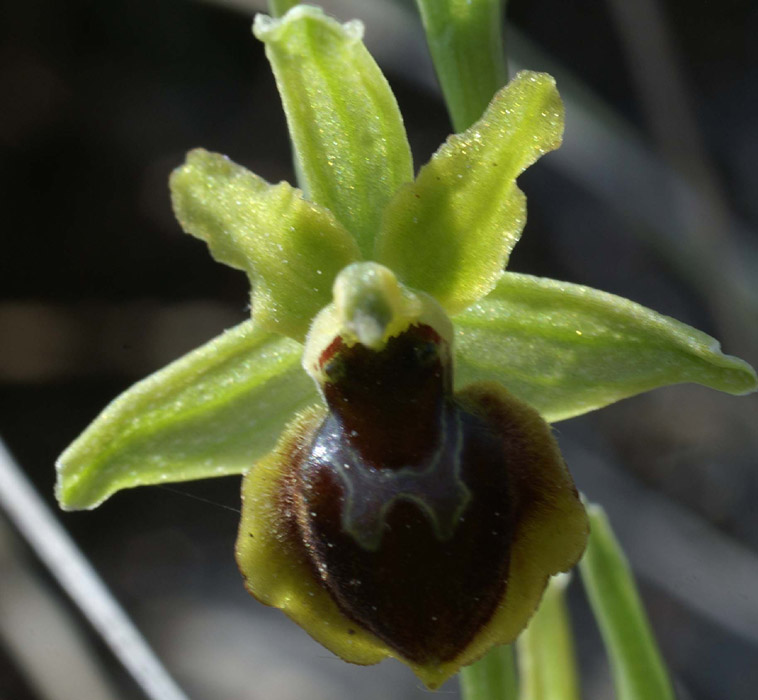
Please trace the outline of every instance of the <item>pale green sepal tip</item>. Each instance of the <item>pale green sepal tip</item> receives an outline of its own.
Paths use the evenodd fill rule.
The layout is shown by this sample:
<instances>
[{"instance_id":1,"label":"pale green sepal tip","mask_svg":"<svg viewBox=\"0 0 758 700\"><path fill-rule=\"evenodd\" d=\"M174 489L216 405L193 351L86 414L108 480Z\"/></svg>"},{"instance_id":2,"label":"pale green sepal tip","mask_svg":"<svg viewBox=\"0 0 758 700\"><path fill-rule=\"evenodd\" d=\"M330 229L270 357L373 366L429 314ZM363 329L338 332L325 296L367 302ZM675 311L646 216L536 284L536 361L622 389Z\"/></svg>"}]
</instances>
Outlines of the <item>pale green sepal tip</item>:
<instances>
[{"instance_id":1,"label":"pale green sepal tip","mask_svg":"<svg viewBox=\"0 0 758 700\"><path fill-rule=\"evenodd\" d=\"M623 399L658 387L691 381L732 394L750 393L758 388L755 370L742 360L722 353L715 339L678 321L623 298L584 286L526 275L505 272L492 293L453 319L456 327L456 379L461 385L475 381L499 381L518 397L536 408L550 422L577 416Z\"/></svg>"},{"instance_id":2,"label":"pale green sepal tip","mask_svg":"<svg viewBox=\"0 0 758 700\"><path fill-rule=\"evenodd\" d=\"M495 285L526 222L525 197L515 184L516 177L542 155L560 146L563 129L563 107L552 77L545 74L523 71L495 96L481 119L463 133L451 136L423 168L414 182L401 188L387 207L377 242L375 258L395 271L405 284L433 295L450 314L457 313L487 294Z\"/></svg>"},{"instance_id":3,"label":"pale green sepal tip","mask_svg":"<svg viewBox=\"0 0 758 700\"><path fill-rule=\"evenodd\" d=\"M303 188L313 201L328 208L355 237L364 258L370 258L384 208L397 189L413 177L412 157L398 106L384 76L362 43L363 24L356 20L341 24L313 6L298 5L278 19L257 15L253 27L254 35L265 43L285 111Z\"/></svg>"},{"instance_id":4,"label":"pale green sepal tip","mask_svg":"<svg viewBox=\"0 0 758 700\"><path fill-rule=\"evenodd\" d=\"M314 384L301 369L302 346L293 340L261 330L248 320L136 384L114 400L58 459L56 493L61 506L68 510L93 508L118 490L142 485L182 481L242 473L274 446L280 433L295 412L303 409L319 400Z\"/></svg>"},{"instance_id":5,"label":"pale green sepal tip","mask_svg":"<svg viewBox=\"0 0 758 700\"><path fill-rule=\"evenodd\" d=\"M579 565L581 576L610 661L617 700L675 700L674 690L634 581L632 572L603 509L596 505L588 505L587 510L590 520L591 533L586 552Z\"/></svg>"},{"instance_id":6,"label":"pale green sepal tip","mask_svg":"<svg viewBox=\"0 0 758 700\"><path fill-rule=\"evenodd\" d=\"M319 7L306 4L294 4L280 17L272 17L262 13L255 16L253 24L253 35L263 43L280 41L285 39L284 34L292 24L306 20L312 20L318 22L324 22L329 29L343 32L347 39L354 42L362 42L365 29L363 22L356 19L341 23L325 14L323 10Z\"/></svg>"},{"instance_id":7,"label":"pale green sepal tip","mask_svg":"<svg viewBox=\"0 0 758 700\"><path fill-rule=\"evenodd\" d=\"M186 163L173 172L170 182L174 211L184 230L207 243L215 260L246 271L251 279L253 312L259 326L287 335L299 341L303 340L313 317L331 299L331 287L338 270L358 258L359 252L353 238L327 209L304 200L300 191L283 182L273 186L223 155L196 149L188 154Z\"/></svg>"}]
</instances>

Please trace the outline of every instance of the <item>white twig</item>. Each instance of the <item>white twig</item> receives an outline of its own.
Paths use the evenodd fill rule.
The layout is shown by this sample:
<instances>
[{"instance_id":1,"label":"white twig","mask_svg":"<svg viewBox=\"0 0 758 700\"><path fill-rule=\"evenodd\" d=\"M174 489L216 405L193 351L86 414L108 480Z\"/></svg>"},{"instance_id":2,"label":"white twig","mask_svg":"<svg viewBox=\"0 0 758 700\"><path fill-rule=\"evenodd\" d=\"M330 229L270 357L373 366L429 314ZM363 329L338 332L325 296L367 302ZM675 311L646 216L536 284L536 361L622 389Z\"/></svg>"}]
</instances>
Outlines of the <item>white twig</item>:
<instances>
[{"instance_id":1,"label":"white twig","mask_svg":"<svg viewBox=\"0 0 758 700\"><path fill-rule=\"evenodd\" d=\"M33 488L0 439L0 505L42 561L139 685L150 700L189 700L177 685L96 572Z\"/></svg>"}]
</instances>

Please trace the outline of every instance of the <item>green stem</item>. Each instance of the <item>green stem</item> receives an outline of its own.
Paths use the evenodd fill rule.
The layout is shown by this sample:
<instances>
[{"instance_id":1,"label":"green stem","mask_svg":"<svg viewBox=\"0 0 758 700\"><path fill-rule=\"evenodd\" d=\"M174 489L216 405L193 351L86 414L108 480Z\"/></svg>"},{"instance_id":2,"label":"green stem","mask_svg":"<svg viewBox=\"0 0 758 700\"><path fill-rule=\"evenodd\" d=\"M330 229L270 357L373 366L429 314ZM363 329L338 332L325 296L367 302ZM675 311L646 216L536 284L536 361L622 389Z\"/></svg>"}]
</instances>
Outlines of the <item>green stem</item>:
<instances>
[{"instance_id":1,"label":"green stem","mask_svg":"<svg viewBox=\"0 0 758 700\"><path fill-rule=\"evenodd\" d=\"M273 17L280 17L286 13L290 9L300 3L299 0L268 0L269 14Z\"/></svg>"},{"instance_id":2,"label":"green stem","mask_svg":"<svg viewBox=\"0 0 758 700\"><path fill-rule=\"evenodd\" d=\"M517 676L513 650L510 645L493 648L481 659L475 663L462 669L460 676L462 695L463 700L515 700L517 692Z\"/></svg>"},{"instance_id":3,"label":"green stem","mask_svg":"<svg viewBox=\"0 0 758 700\"><path fill-rule=\"evenodd\" d=\"M566 574L552 578L540 606L526 629L518 638L518 654L520 686L519 700L580 700L579 682L570 621L564 594L569 578Z\"/></svg>"},{"instance_id":4,"label":"green stem","mask_svg":"<svg viewBox=\"0 0 758 700\"><path fill-rule=\"evenodd\" d=\"M605 512L598 506L592 505L587 508L590 519L591 533L587 550L580 564L581 575L609 657L618 700L674 700L673 688L642 604L628 563L612 531Z\"/></svg>"},{"instance_id":5,"label":"green stem","mask_svg":"<svg viewBox=\"0 0 758 700\"><path fill-rule=\"evenodd\" d=\"M507 82L507 68L503 37L505 0L416 0L423 22L428 44L454 128L458 132L463 131L480 118L496 91Z\"/></svg>"}]
</instances>

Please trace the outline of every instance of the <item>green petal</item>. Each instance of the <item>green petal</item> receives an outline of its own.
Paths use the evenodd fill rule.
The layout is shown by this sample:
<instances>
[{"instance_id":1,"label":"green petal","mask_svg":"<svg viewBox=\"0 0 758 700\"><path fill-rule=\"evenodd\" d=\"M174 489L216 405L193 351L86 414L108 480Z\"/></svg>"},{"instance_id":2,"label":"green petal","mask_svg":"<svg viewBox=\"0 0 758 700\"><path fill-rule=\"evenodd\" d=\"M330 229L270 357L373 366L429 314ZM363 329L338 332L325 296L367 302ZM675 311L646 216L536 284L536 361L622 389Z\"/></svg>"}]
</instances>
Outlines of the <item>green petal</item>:
<instances>
[{"instance_id":1,"label":"green petal","mask_svg":"<svg viewBox=\"0 0 758 700\"><path fill-rule=\"evenodd\" d=\"M324 15L320 9L301 5L291 9L280 21L258 14L254 26L255 36L266 44L266 53L272 65L283 103L304 187L310 199L330 209L339 221L353 233L365 257L370 256L383 209L400 185L412 179L412 159L401 117L394 97L384 77L362 42L363 25L355 20L343 25Z\"/></svg>"},{"instance_id":2,"label":"green petal","mask_svg":"<svg viewBox=\"0 0 758 700\"><path fill-rule=\"evenodd\" d=\"M300 366L301 346L292 340L260 330L248 320L133 386L108 406L58 460L57 496L64 509L93 508L118 490L146 484L171 482L242 473L274 445L280 432L296 411L318 400L315 387Z\"/></svg>"},{"instance_id":3,"label":"green petal","mask_svg":"<svg viewBox=\"0 0 758 700\"><path fill-rule=\"evenodd\" d=\"M545 74L521 72L493 100L481 120L461 135L452 135L420 172L415 182L402 188L388 206L377 246L376 259L394 270L406 285L430 293L451 313L457 313L487 294L494 286L525 223L526 215L524 194L515 185L515 178L541 155L560 146L563 127L563 107L553 79Z\"/></svg>"},{"instance_id":4,"label":"green petal","mask_svg":"<svg viewBox=\"0 0 758 700\"><path fill-rule=\"evenodd\" d=\"M331 300L331 287L338 270L358 258L358 250L352 237L327 210L304 200L301 193L284 182L272 185L221 155L198 149L189 153L185 164L173 172L170 182L174 211L184 230L206 242L216 260L246 271L253 282L253 312L259 326L303 340L313 316Z\"/></svg>"},{"instance_id":5,"label":"green petal","mask_svg":"<svg viewBox=\"0 0 758 700\"><path fill-rule=\"evenodd\" d=\"M453 319L456 326L457 381L462 385L473 381L494 380L503 384L518 397L537 408L548 421L556 421L585 413L630 396L661 386L692 381L735 395L756 390L756 374L748 364L737 358L722 354L718 342L709 336L684 324L625 299L586 287L527 275L504 273L494 292Z\"/></svg>"},{"instance_id":6,"label":"green petal","mask_svg":"<svg viewBox=\"0 0 758 700\"><path fill-rule=\"evenodd\" d=\"M580 563L580 572L610 660L617 700L674 700L675 696L671 682L637 591L632 573L619 544L616 540L603 509L592 504L588 509L591 526L591 534L585 555Z\"/></svg>"}]
</instances>

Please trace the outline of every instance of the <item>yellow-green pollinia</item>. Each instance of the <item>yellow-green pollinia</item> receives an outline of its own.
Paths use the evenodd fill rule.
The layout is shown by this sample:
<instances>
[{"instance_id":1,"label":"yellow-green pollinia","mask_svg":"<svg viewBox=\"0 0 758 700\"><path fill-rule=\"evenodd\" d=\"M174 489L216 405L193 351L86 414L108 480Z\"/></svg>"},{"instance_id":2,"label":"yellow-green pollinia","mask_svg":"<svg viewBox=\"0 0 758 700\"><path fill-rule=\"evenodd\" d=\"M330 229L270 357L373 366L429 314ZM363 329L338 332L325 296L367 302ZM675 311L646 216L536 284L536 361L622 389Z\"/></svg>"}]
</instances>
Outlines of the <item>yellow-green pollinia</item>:
<instances>
[{"instance_id":1,"label":"yellow-green pollinia","mask_svg":"<svg viewBox=\"0 0 758 700\"><path fill-rule=\"evenodd\" d=\"M447 140L414 178L410 152L397 105L380 71L363 46L360 23L339 24L315 8L299 5L279 20L258 17L253 32L264 42L283 101L304 189L270 184L223 156L196 149L170 178L174 210L184 230L207 243L215 259L246 271L252 284L252 318L133 387L107 408L59 459L57 493L63 508L92 508L123 487L243 473L243 505L236 554L246 585L255 598L281 609L325 646L349 662L368 665L390 655L408 664L430 688L436 686L494 646L515 640L537 606L549 576L574 566L586 545L587 518L548 424L665 384L692 381L735 394L755 390L756 373L741 360L722 354L713 338L626 300L581 286L503 271L526 219L525 198L514 180L526 167L561 143L564 110L551 76L522 71L494 98L479 122Z\"/></svg>"}]
</instances>

